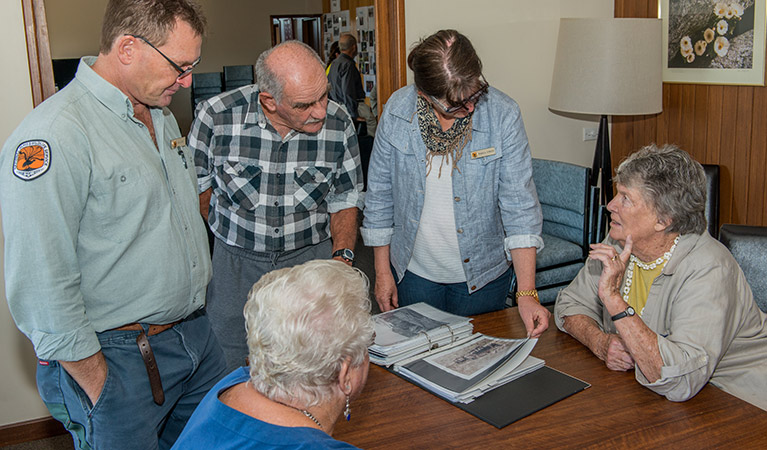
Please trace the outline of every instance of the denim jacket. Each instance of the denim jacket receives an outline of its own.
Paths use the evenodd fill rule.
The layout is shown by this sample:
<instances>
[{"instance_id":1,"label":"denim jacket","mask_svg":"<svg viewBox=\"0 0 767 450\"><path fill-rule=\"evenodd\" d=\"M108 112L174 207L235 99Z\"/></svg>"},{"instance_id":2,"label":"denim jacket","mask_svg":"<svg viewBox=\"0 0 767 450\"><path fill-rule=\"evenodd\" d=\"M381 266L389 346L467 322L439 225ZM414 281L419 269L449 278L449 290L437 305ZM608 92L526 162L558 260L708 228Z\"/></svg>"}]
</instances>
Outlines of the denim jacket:
<instances>
[{"instance_id":1,"label":"denim jacket","mask_svg":"<svg viewBox=\"0 0 767 450\"><path fill-rule=\"evenodd\" d=\"M531 157L519 107L515 101L496 89L490 88L489 93L476 105L473 120L472 140L467 145L453 175L454 212L458 242L469 293L478 290L508 270L511 249L533 247L543 249L541 236L542 214L532 177ZM379 123L370 163L363 226L360 233L366 246L390 246L390 258L398 279L402 279L411 258L424 202L427 149L421 137L416 112L417 89L411 85L398 90L389 100Z\"/></svg>"}]
</instances>

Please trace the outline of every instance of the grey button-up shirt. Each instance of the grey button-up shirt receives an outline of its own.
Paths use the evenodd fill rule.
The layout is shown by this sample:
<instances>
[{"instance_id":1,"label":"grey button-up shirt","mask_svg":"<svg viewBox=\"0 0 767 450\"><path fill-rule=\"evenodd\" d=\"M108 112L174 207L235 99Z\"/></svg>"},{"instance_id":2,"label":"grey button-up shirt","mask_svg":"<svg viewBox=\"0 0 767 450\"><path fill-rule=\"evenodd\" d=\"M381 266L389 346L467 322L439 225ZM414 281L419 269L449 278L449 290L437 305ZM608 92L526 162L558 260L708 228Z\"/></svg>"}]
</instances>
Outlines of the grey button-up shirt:
<instances>
[{"instance_id":1,"label":"grey button-up shirt","mask_svg":"<svg viewBox=\"0 0 767 450\"><path fill-rule=\"evenodd\" d=\"M181 319L205 305L205 289L212 272L204 223L200 217L192 152L177 139L182 136L175 120L167 109L151 110L159 152L145 125L135 118L129 98L89 68L96 60L88 56L81 61L75 80L28 115L6 142L0 154L0 203L5 241L5 275L7 299L15 322L33 343L40 359L81 360L101 349L95 333L134 322L167 323ZM37 161L26 148L33 148L44 161Z\"/></svg>"}]
</instances>

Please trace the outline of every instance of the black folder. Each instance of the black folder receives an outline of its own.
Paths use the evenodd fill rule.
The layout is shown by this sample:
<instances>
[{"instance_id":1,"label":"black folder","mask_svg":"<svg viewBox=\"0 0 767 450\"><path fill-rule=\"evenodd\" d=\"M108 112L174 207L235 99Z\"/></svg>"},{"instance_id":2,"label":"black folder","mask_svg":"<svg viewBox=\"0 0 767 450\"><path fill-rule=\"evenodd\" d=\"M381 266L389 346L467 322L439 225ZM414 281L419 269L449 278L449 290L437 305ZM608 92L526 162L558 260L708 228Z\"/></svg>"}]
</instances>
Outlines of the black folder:
<instances>
[{"instance_id":1,"label":"black folder","mask_svg":"<svg viewBox=\"0 0 767 450\"><path fill-rule=\"evenodd\" d=\"M539 369L488 392L468 404L447 402L500 429L518 420L536 412L589 387L588 383L546 366Z\"/></svg>"}]
</instances>

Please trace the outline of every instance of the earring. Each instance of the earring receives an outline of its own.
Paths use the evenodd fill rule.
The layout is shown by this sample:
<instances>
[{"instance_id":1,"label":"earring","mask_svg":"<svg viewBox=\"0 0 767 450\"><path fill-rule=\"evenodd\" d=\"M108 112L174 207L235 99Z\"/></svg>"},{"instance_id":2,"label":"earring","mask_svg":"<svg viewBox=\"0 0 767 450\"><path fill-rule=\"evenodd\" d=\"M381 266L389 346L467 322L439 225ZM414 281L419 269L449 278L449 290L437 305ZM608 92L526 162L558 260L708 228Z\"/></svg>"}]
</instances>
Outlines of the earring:
<instances>
[{"instance_id":1,"label":"earring","mask_svg":"<svg viewBox=\"0 0 767 450\"><path fill-rule=\"evenodd\" d=\"M350 398L348 394L346 397L346 404L344 412L344 415L346 419L346 421L350 421L351 414L350 403Z\"/></svg>"}]
</instances>

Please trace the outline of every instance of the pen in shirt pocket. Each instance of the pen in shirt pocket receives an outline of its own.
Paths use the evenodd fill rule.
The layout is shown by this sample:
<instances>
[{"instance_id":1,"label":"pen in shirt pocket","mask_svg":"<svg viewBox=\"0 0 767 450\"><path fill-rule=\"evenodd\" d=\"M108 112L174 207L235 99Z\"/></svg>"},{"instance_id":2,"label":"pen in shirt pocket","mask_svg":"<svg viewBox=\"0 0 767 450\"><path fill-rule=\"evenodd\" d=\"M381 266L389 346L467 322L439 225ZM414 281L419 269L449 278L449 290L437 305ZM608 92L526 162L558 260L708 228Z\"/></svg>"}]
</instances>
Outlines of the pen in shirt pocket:
<instances>
[{"instance_id":1,"label":"pen in shirt pocket","mask_svg":"<svg viewBox=\"0 0 767 450\"><path fill-rule=\"evenodd\" d=\"M183 162L185 169L188 169L188 165L185 154L182 149L186 144L186 137L181 137L171 140L171 148L176 149Z\"/></svg>"}]
</instances>

